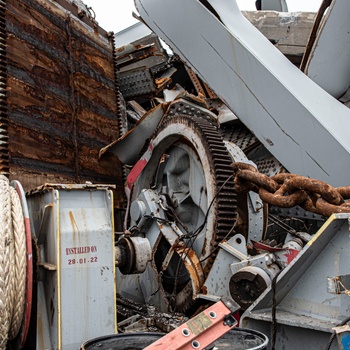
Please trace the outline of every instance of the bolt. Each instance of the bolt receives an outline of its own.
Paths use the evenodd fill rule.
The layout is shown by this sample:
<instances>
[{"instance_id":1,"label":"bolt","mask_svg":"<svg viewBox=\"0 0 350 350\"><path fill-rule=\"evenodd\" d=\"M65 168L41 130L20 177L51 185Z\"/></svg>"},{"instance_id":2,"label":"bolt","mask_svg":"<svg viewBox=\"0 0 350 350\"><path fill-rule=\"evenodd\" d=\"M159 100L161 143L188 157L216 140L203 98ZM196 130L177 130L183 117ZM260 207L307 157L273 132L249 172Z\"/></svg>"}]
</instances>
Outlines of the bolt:
<instances>
[{"instance_id":1,"label":"bolt","mask_svg":"<svg viewBox=\"0 0 350 350\"><path fill-rule=\"evenodd\" d=\"M182 331L182 334L186 337L190 336L190 331L186 328L185 327Z\"/></svg>"},{"instance_id":2,"label":"bolt","mask_svg":"<svg viewBox=\"0 0 350 350\"><path fill-rule=\"evenodd\" d=\"M214 311L210 311L212 312L209 312L209 317L214 318L212 319L216 318L216 313Z\"/></svg>"},{"instance_id":3,"label":"bolt","mask_svg":"<svg viewBox=\"0 0 350 350\"><path fill-rule=\"evenodd\" d=\"M193 342L192 340L192 346L194 349L198 349L200 347L200 343L198 341L194 340Z\"/></svg>"}]
</instances>

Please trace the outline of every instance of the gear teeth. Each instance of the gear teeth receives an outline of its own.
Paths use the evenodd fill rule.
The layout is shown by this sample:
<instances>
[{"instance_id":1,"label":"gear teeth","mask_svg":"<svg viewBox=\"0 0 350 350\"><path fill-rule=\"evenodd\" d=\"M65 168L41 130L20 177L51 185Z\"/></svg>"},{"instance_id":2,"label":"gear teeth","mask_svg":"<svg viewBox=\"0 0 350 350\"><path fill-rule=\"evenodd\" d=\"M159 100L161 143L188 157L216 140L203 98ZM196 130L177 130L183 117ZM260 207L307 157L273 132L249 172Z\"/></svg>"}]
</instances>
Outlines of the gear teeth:
<instances>
[{"instance_id":1,"label":"gear teeth","mask_svg":"<svg viewBox=\"0 0 350 350\"><path fill-rule=\"evenodd\" d=\"M6 39L7 35L6 28L6 2L1 0L0 1L0 67L0 173L6 176L9 176L10 161L9 158L9 145L8 126L9 122L8 118L7 97L6 90L7 92L7 75L6 44Z\"/></svg>"},{"instance_id":2,"label":"gear teeth","mask_svg":"<svg viewBox=\"0 0 350 350\"><path fill-rule=\"evenodd\" d=\"M122 97L120 93L119 71L117 63L117 55L116 50L115 37L114 33L110 33L110 40L112 48L113 65L114 79L116 98L116 102L117 112L119 127L119 135L120 137L124 135L127 131L125 127L126 125L125 115L123 109L124 109L122 99Z\"/></svg>"},{"instance_id":3,"label":"gear teeth","mask_svg":"<svg viewBox=\"0 0 350 350\"><path fill-rule=\"evenodd\" d=\"M127 129L126 111L125 111L121 93L120 92L120 88L119 71L117 63L117 58L115 38L115 34L112 32L110 35L110 40L112 48L113 69L114 75L114 81L116 100L116 111L118 123L118 127L119 137L120 137L126 134L128 130ZM124 164L122 167L122 179L125 184L128 174L128 169ZM127 199L124 193L123 198L123 206L126 207L127 205Z\"/></svg>"},{"instance_id":4,"label":"gear teeth","mask_svg":"<svg viewBox=\"0 0 350 350\"><path fill-rule=\"evenodd\" d=\"M165 135L170 138L160 150L166 152L166 149L177 142L182 143L196 150L199 157L198 150L203 151L207 158L208 168L203 168L207 180L211 175L214 181L210 181L213 187L210 191L214 197L213 203L209 209L210 221L210 226L207 227L206 235L203 239L203 246L198 248L202 251L199 254L200 263L203 269L203 277L199 280L204 281L212 266L218 252L217 248L220 242L224 239L228 239L235 234L234 228L237 221L237 197L235 189L234 176L231 157L220 134L215 120L209 120L197 117L180 114L170 114L163 118L162 122L155 131L153 136L155 140L166 128L177 126L188 128L194 131L189 133L189 135L195 135L196 144L190 139L181 136L182 134L178 133L179 129L174 133L174 139L165 131ZM176 299L173 294L169 300L169 306L174 311L178 310L184 313L190 308L193 303L194 298L193 281L188 280L182 290L176 290ZM148 187L146 179L144 184L140 179L139 187L142 188ZM157 247L162 246L162 242L159 242ZM158 147L161 141L154 147ZM188 243L192 245L190 238ZM132 279L132 284L136 281ZM134 193L136 197L136 190Z\"/></svg>"},{"instance_id":5,"label":"gear teeth","mask_svg":"<svg viewBox=\"0 0 350 350\"><path fill-rule=\"evenodd\" d=\"M210 160L214 169L213 174L216 180L216 188L217 192L224 184L226 185L220 191L217 196L216 203L216 208L213 212L216 218L214 237L212 244L213 252L211 256L207 261L205 272L208 272L217 254L215 247L224 239L228 239L236 233L231 229L235 226L237 219L237 203L234 179L230 180L225 184L227 180L233 173L232 165L232 159L225 145L222 137L215 122L210 122L204 118L182 115L168 116L156 131L156 133L162 128L166 127L169 124L174 123L174 117L180 123L186 123L194 129L198 129L202 136L203 144L210 152L211 156Z\"/></svg>"}]
</instances>

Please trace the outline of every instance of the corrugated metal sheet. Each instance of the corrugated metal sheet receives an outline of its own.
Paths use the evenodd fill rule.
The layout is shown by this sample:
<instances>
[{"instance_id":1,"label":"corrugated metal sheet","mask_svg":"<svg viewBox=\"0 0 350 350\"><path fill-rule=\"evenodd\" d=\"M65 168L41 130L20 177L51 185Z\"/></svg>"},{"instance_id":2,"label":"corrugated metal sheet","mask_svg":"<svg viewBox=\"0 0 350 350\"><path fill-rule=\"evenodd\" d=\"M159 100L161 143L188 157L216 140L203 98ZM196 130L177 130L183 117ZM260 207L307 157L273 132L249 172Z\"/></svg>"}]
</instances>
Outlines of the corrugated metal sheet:
<instances>
[{"instance_id":1,"label":"corrugated metal sheet","mask_svg":"<svg viewBox=\"0 0 350 350\"><path fill-rule=\"evenodd\" d=\"M116 159L108 159L102 164L98 158L98 153L101 148L115 140L119 136L117 114L112 47L108 40L107 35L94 21L84 16L85 24L74 13L74 4L63 0L56 2L45 0L8 0L6 16L8 89L7 99L9 116L10 177L21 181L27 191L45 182L61 182L78 183L88 181L96 183L106 183L119 184L121 180L121 167Z\"/></svg>"}]
</instances>

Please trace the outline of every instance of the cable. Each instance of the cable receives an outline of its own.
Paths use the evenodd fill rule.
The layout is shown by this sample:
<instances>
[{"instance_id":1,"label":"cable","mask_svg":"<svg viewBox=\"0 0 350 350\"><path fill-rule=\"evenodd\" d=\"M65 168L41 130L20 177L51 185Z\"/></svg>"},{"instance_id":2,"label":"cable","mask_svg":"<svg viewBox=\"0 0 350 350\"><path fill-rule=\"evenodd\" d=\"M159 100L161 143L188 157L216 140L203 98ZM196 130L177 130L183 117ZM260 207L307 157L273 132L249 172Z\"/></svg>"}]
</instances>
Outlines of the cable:
<instances>
[{"instance_id":1,"label":"cable","mask_svg":"<svg viewBox=\"0 0 350 350\"><path fill-rule=\"evenodd\" d=\"M233 232L235 227L238 220L238 216L237 219L235 223L230 230L223 239L224 242ZM205 258L200 261L200 263L201 263L206 260L210 257L219 249L219 244L218 247L217 245L213 251L212 251L210 255L209 255Z\"/></svg>"},{"instance_id":2,"label":"cable","mask_svg":"<svg viewBox=\"0 0 350 350\"><path fill-rule=\"evenodd\" d=\"M150 219L163 223L165 223L171 225L171 221L170 221L167 219L162 218L160 217L154 216L153 213L151 215L145 214L144 217Z\"/></svg>"},{"instance_id":3,"label":"cable","mask_svg":"<svg viewBox=\"0 0 350 350\"><path fill-rule=\"evenodd\" d=\"M330 350L331 346L336 335L336 331L334 329L333 332L330 337L329 341L325 349L326 350ZM350 317L348 317L345 319L340 323L335 327L339 327L343 326L350 321Z\"/></svg>"},{"instance_id":4,"label":"cable","mask_svg":"<svg viewBox=\"0 0 350 350\"><path fill-rule=\"evenodd\" d=\"M276 274L276 275L273 279L271 284L272 296L272 300L271 319L272 324L271 327L271 350L275 350L276 341L277 329L277 325L276 312L277 308L276 293L277 279L281 271Z\"/></svg>"},{"instance_id":5,"label":"cable","mask_svg":"<svg viewBox=\"0 0 350 350\"><path fill-rule=\"evenodd\" d=\"M269 213L268 216L271 221L276 225L283 229L285 232L289 233L294 236L295 235L297 231L285 223L284 222L273 215Z\"/></svg>"},{"instance_id":6,"label":"cable","mask_svg":"<svg viewBox=\"0 0 350 350\"><path fill-rule=\"evenodd\" d=\"M230 180L234 177L234 174L231 174L220 187L215 195L212 200L208 208L203 222L201 226L200 225L192 235L191 233L191 237L184 237L187 238L197 237L199 234L203 229L207 221L209 214L211 208L218 195L222 190L224 187L228 182Z\"/></svg>"},{"instance_id":7,"label":"cable","mask_svg":"<svg viewBox=\"0 0 350 350\"><path fill-rule=\"evenodd\" d=\"M198 236L205 226L210 212L210 210L214 203L218 195L223 189L228 182L234 177L234 174L231 174L220 187L211 201L207 210L202 224L192 233L187 234L180 237L182 240L186 239L190 239L190 243L187 247L187 249L184 256L180 256L180 258L176 269L175 280L173 291L171 295L175 299L176 295L177 284L180 277L179 275L181 263L187 258L189 252L192 248ZM233 226L225 237L224 240L231 235L236 225L237 219ZM218 245L210 255L200 261L200 263L211 257L214 252L220 247Z\"/></svg>"}]
</instances>

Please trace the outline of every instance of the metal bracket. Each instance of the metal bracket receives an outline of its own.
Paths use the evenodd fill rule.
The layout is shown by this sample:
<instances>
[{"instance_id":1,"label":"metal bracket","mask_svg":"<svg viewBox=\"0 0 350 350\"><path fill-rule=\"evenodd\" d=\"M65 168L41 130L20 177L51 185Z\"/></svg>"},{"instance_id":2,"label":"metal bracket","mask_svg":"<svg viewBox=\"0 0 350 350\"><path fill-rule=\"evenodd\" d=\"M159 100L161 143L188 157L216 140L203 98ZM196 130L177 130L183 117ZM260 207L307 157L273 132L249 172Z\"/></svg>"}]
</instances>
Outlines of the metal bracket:
<instances>
[{"instance_id":1,"label":"metal bracket","mask_svg":"<svg viewBox=\"0 0 350 350\"><path fill-rule=\"evenodd\" d=\"M349 349L350 343L350 327L347 323L346 325L333 328L337 335L337 337L339 348L340 350L344 350Z\"/></svg>"},{"instance_id":2,"label":"metal bracket","mask_svg":"<svg viewBox=\"0 0 350 350\"><path fill-rule=\"evenodd\" d=\"M346 294L350 296L350 275L342 275L344 276L327 277L327 292L331 294Z\"/></svg>"}]
</instances>

